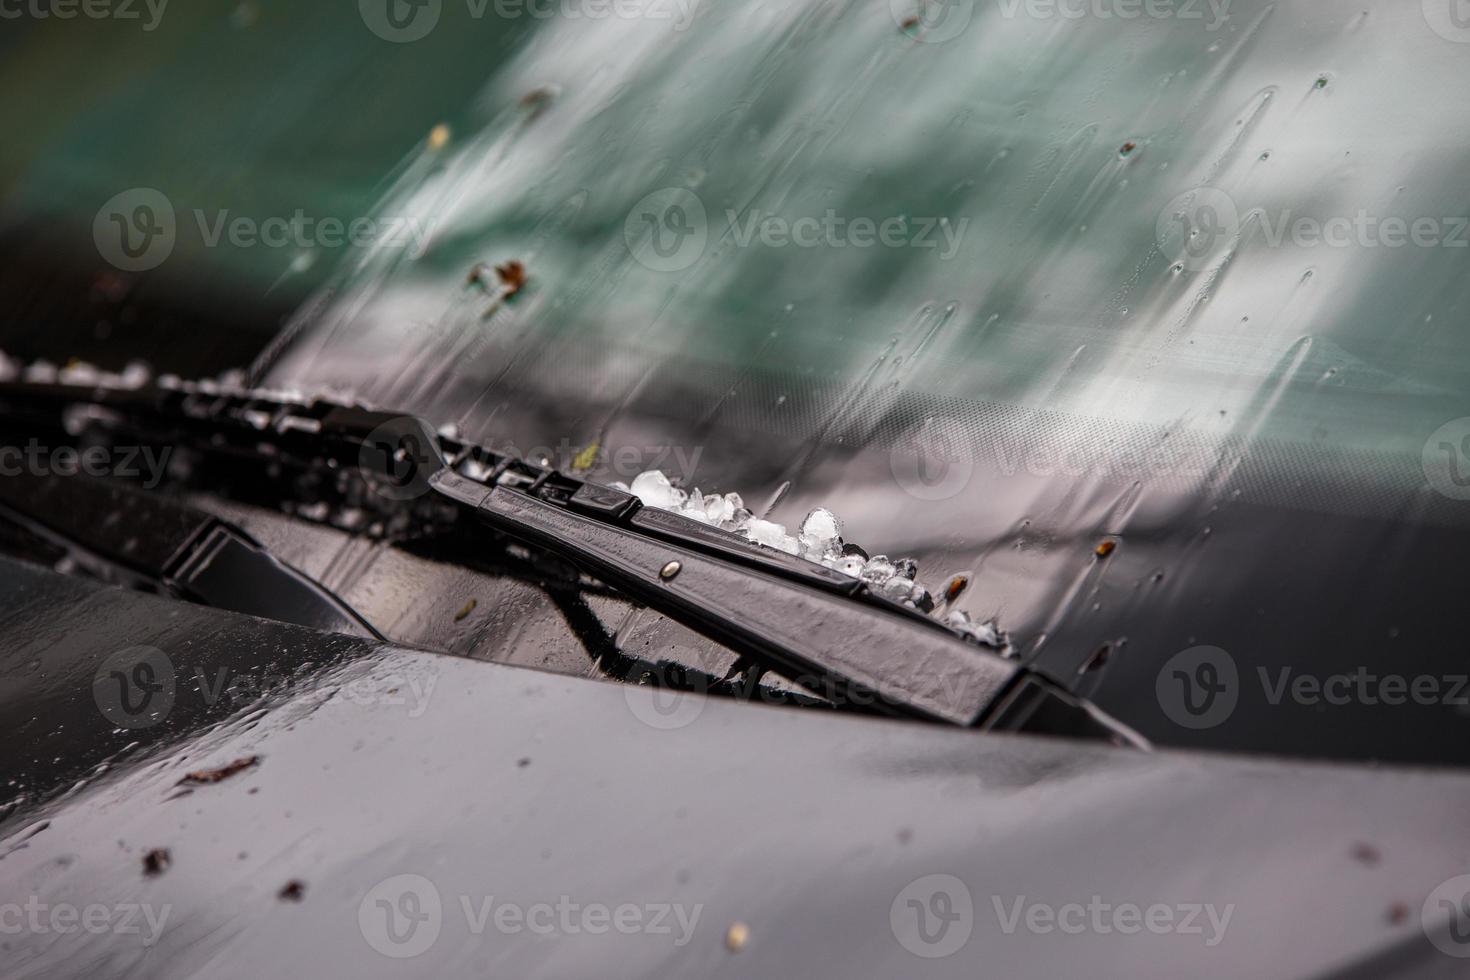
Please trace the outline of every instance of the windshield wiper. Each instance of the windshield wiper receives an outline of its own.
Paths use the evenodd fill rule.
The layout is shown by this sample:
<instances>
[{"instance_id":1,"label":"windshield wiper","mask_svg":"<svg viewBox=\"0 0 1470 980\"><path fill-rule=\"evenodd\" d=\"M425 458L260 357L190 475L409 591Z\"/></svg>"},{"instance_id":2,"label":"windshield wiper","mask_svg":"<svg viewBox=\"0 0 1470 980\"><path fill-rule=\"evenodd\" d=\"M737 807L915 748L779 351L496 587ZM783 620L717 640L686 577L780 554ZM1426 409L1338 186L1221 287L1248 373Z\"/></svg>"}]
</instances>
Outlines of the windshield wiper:
<instances>
[{"instance_id":1,"label":"windshield wiper","mask_svg":"<svg viewBox=\"0 0 1470 980\"><path fill-rule=\"evenodd\" d=\"M0 408L14 420L51 421L81 412L90 423L167 445L189 440L204 451L285 463L353 469L391 489L421 489L426 499L532 547L557 555L627 596L840 705L849 705L991 730L1023 730L1096 737L1143 747L1143 740L1061 685L984 646L966 640L925 614L877 595L858 579L669 512L643 507L637 497L436 433L421 419L322 401L293 401L265 393L183 383L128 389L21 383L0 386ZM424 504L407 492L405 508Z\"/></svg>"}]
</instances>

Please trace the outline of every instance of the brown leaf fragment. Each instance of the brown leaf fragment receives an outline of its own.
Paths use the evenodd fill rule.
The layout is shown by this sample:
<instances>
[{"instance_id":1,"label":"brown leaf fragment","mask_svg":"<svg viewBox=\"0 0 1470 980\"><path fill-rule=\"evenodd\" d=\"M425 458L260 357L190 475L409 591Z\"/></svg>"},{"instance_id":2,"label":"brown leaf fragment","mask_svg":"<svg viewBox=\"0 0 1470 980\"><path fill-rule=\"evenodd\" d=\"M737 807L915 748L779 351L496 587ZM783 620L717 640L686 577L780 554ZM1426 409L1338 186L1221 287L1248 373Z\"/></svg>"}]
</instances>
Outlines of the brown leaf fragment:
<instances>
[{"instance_id":1,"label":"brown leaf fragment","mask_svg":"<svg viewBox=\"0 0 1470 980\"><path fill-rule=\"evenodd\" d=\"M198 770L188 773L180 780L179 785L199 785L219 782L236 774L243 770L257 765L259 761L259 756L252 755L237 759L218 768Z\"/></svg>"}]
</instances>

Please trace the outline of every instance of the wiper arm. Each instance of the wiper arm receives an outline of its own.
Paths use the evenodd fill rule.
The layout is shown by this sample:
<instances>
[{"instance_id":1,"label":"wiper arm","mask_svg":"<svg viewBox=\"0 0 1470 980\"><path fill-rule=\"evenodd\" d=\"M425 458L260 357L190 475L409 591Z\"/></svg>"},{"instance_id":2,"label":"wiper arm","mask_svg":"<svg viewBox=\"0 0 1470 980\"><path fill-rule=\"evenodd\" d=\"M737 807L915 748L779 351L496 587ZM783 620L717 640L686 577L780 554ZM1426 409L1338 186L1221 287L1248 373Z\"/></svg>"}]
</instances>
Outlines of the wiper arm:
<instances>
[{"instance_id":1,"label":"wiper arm","mask_svg":"<svg viewBox=\"0 0 1470 980\"><path fill-rule=\"evenodd\" d=\"M550 550L636 599L838 703L871 704L963 725L974 725L1016 676L1018 665L902 616L800 583L767 575L696 550L649 537L628 523L596 518L547 502L522 491L497 486L476 506L479 518L512 537Z\"/></svg>"},{"instance_id":2,"label":"wiper arm","mask_svg":"<svg viewBox=\"0 0 1470 980\"><path fill-rule=\"evenodd\" d=\"M193 438L209 451L357 467L370 477L394 486L425 485L435 501L524 543L557 555L649 607L836 702L986 729L1039 731L1091 736L1141 746L1143 740L1058 684L983 646L969 642L928 616L872 593L857 579L668 512L643 507L636 497L437 434L423 420L324 402L295 403L256 393L189 384L118 392L60 385L0 385L0 404L14 414L59 413L79 403L167 439Z\"/></svg>"},{"instance_id":3,"label":"wiper arm","mask_svg":"<svg viewBox=\"0 0 1470 980\"><path fill-rule=\"evenodd\" d=\"M809 583L754 571L697 548L721 533L678 515L641 508L635 497L599 487L593 505L573 494L564 507L519 490L496 486L487 493L465 485L459 476L444 469L431 478L429 484L475 504L478 517L510 536L554 552L636 599L834 701L992 730L1020 730L1103 738L1143 747L1142 739L1089 704L1016 662L961 639L940 625L885 600L867 604L861 583L842 575L832 591L819 588L832 570L812 564ZM646 533L648 523L662 528L661 539Z\"/></svg>"}]
</instances>

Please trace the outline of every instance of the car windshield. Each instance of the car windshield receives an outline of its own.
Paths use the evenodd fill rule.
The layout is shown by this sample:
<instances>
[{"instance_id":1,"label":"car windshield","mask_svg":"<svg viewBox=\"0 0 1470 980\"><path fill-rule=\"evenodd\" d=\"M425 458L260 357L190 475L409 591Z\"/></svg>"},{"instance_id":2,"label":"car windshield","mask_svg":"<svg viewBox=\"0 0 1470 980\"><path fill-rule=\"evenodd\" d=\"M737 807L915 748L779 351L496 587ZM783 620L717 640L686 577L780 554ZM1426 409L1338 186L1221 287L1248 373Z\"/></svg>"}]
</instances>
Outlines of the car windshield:
<instances>
[{"instance_id":1,"label":"car windshield","mask_svg":"<svg viewBox=\"0 0 1470 980\"><path fill-rule=\"evenodd\" d=\"M1465 660L1452 595L1470 524L1469 210L1470 24L1456 0L1270 3L1265 0L895 0L891 2L638 0L593 4L366 1L304 10L177 11L181 26L96 25L94 48L57 48L44 22L1 43L0 79L35 96L3 107L4 252L16 258L0 292L18 316L4 344L12 356L85 357L115 367L136 356L181 373L236 367L268 389L324 392L422 416L467 438L612 484L658 469L683 490L728 493L792 531L819 505L870 553L914 559L931 588L969 572L963 606L976 620L999 619L1019 654L1162 743L1470 763L1452 690ZM1435 682L1432 701L1331 703L1334 680Z\"/></svg>"}]
</instances>

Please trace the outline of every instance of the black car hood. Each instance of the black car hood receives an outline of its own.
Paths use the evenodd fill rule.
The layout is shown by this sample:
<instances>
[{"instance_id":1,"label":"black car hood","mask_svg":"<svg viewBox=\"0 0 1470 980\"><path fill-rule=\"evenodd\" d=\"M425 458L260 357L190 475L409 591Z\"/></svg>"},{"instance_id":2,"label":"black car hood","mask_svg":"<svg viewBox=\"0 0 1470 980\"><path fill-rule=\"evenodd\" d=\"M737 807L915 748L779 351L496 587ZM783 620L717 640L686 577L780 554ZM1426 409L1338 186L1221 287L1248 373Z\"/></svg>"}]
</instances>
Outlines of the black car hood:
<instances>
[{"instance_id":1,"label":"black car hood","mask_svg":"<svg viewBox=\"0 0 1470 980\"><path fill-rule=\"evenodd\" d=\"M1432 893L1464 868L1470 831L1442 816L1470 806L1470 778L1451 774L1253 761L1165 752L1145 753L687 697L670 703L658 692L383 646L88 584L4 561L5 774L25 789L2 825L0 893L16 906L146 908L166 917L155 935L141 915L135 932L36 929L0 936L10 977L255 975L790 976L1448 976L1460 965L1427 938L1458 949ZM627 934L555 926L548 935L494 922L495 908L682 907L687 925ZM140 648L164 651L157 674L176 681L161 717L128 729L100 678ZM969 929L968 939L942 958L915 936L907 895ZM1119 931L1112 909L1169 907L1178 929ZM395 945L376 922L392 909L421 916L418 945ZM1103 923L1074 934L1028 911L1076 905Z\"/></svg>"}]
</instances>

